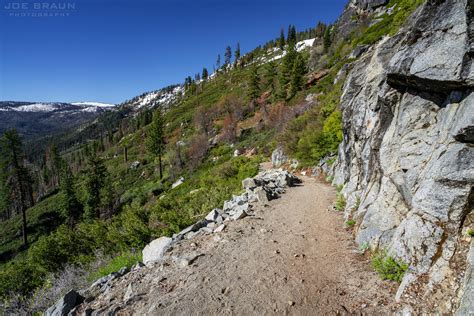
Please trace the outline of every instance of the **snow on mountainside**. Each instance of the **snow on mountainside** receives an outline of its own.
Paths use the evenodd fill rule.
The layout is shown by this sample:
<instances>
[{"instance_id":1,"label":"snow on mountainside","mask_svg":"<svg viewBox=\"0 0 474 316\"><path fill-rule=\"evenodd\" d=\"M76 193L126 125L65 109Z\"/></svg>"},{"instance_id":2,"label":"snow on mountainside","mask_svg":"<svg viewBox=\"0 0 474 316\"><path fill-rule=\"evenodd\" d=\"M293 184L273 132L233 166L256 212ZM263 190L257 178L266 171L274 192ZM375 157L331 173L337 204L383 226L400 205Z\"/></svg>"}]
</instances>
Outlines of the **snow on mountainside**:
<instances>
[{"instance_id":1,"label":"snow on mountainside","mask_svg":"<svg viewBox=\"0 0 474 316\"><path fill-rule=\"evenodd\" d=\"M269 49L264 57L261 57L257 59L258 62L262 64L270 62L281 59L282 58L286 55L287 51L285 50L282 51L280 48L276 47L275 48ZM295 47L296 51L300 52L313 46L313 44L315 40L315 38L311 38L313 39L309 39L297 42Z\"/></svg>"},{"instance_id":2,"label":"snow on mountainside","mask_svg":"<svg viewBox=\"0 0 474 316\"><path fill-rule=\"evenodd\" d=\"M161 106L166 109L174 102L178 100L184 94L184 90L183 86L179 85L174 85L176 86L171 86L158 90L145 93L131 100L130 103L132 105L136 108L139 109L143 107L152 107Z\"/></svg>"},{"instance_id":3,"label":"snow on mountainside","mask_svg":"<svg viewBox=\"0 0 474 316\"><path fill-rule=\"evenodd\" d=\"M77 102L73 103L57 102L26 102L0 101L0 134L7 129L16 128L23 136L30 137L39 137L62 131L79 126L91 121L101 114L115 109L115 105L96 102Z\"/></svg>"},{"instance_id":4,"label":"snow on mountainside","mask_svg":"<svg viewBox=\"0 0 474 316\"><path fill-rule=\"evenodd\" d=\"M0 111L6 111L29 112L42 112L65 111L76 111L97 112L101 112L102 109L114 107L116 105L96 102L85 102L67 103L55 102L43 103L21 102L0 102Z\"/></svg>"}]
</instances>

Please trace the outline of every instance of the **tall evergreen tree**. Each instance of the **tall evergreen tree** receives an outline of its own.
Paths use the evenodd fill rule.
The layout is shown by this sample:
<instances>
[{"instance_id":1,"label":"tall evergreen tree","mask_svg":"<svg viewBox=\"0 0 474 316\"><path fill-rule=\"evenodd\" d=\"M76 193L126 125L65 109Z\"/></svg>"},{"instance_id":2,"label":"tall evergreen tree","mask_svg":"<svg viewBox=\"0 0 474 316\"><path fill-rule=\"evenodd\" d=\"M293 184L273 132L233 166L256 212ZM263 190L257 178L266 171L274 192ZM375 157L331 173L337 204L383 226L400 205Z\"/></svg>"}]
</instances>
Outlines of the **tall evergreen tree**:
<instances>
[{"instance_id":1,"label":"tall evergreen tree","mask_svg":"<svg viewBox=\"0 0 474 316\"><path fill-rule=\"evenodd\" d=\"M332 35L331 28L330 26L325 29L323 41L324 41L324 47L326 51L329 49L332 43Z\"/></svg>"},{"instance_id":2,"label":"tall evergreen tree","mask_svg":"<svg viewBox=\"0 0 474 316\"><path fill-rule=\"evenodd\" d=\"M251 70L249 81L249 94L250 98L254 101L258 98L260 89L259 90L260 77L259 79L258 68L254 65Z\"/></svg>"},{"instance_id":3,"label":"tall evergreen tree","mask_svg":"<svg viewBox=\"0 0 474 316\"><path fill-rule=\"evenodd\" d=\"M236 46L236 49L234 53L235 63L237 63L240 58L241 54L240 45L239 41Z\"/></svg>"},{"instance_id":4,"label":"tall evergreen tree","mask_svg":"<svg viewBox=\"0 0 474 316\"><path fill-rule=\"evenodd\" d=\"M284 57L282 63L280 67L279 77L278 81L279 85L277 97L281 99L287 99L287 86L291 79L292 74L295 61L298 55L297 51L296 53L295 45L290 44L293 42L289 42L287 50L287 54Z\"/></svg>"},{"instance_id":5,"label":"tall evergreen tree","mask_svg":"<svg viewBox=\"0 0 474 316\"><path fill-rule=\"evenodd\" d=\"M278 41L278 45L281 50L283 50L285 46L285 36L283 28L281 28L280 32L280 36Z\"/></svg>"},{"instance_id":6,"label":"tall evergreen tree","mask_svg":"<svg viewBox=\"0 0 474 316\"><path fill-rule=\"evenodd\" d=\"M296 29L295 26L291 25L289 25L288 29L287 42L289 46L294 45L292 46L296 45L297 39Z\"/></svg>"},{"instance_id":7,"label":"tall evergreen tree","mask_svg":"<svg viewBox=\"0 0 474 316\"><path fill-rule=\"evenodd\" d=\"M264 79L266 83L267 87L271 89L273 95L276 91L276 87L275 80L277 76L276 67L275 62L272 61L265 64Z\"/></svg>"},{"instance_id":8,"label":"tall evergreen tree","mask_svg":"<svg viewBox=\"0 0 474 316\"><path fill-rule=\"evenodd\" d=\"M164 128L165 122L160 109L158 109L153 116L153 120L147 134L146 145L148 150L153 156L158 158L159 170L159 176L161 180L163 176L162 158L165 146L164 132Z\"/></svg>"},{"instance_id":9,"label":"tall evergreen tree","mask_svg":"<svg viewBox=\"0 0 474 316\"><path fill-rule=\"evenodd\" d=\"M108 176L108 172L103 162L102 158L95 154L91 154L88 158L88 163L87 167L85 171L85 193L86 197L85 202L84 217L88 220L101 217L100 216L101 196L101 192L106 183Z\"/></svg>"},{"instance_id":10,"label":"tall evergreen tree","mask_svg":"<svg viewBox=\"0 0 474 316\"><path fill-rule=\"evenodd\" d=\"M302 55L298 54L296 59L293 65L290 90L290 95L293 96L303 87L303 77L306 72L306 68L305 61Z\"/></svg>"},{"instance_id":11,"label":"tall evergreen tree","mask_svg":"<svg viewBox=\"0 0 474 316\"><path fill-rule=\"evenodd\" d=\"M7 178L5 172L0 167L0 217L3 221L11 217L10 200L10 193L9 195L10 189L7 183Z\"/></svg>"},{"instance_id":12,"label":"tall evergreen tree","mask_svg":"<svg viewBox=\"0 0 474 316\"><path fill-rule=\"evenodd\" d=\"M32 180L27 169L24 165L24 156L21 139L16 130L12 129L5 132L0 140L0 149L1 153L0 158L0 165L5 182L4 187L8 196L8 200L11 204L10 206L15 211L22 214L22 228L23 246L27 246L28 242L27 233L27 228L26 213L27 209L33 205L32 188L31 184Z\"/></svg>"},{"instance_id":13,"label":"tall evergreen tree","mask_svg":"<svg viewBox=\"0 0 474 316\"><path fill-rule=\"evenodd\" d=\"M232 51L230 46L227 46L225 51L224 58L225 56L224 63L226 66L230 64L232 56Z\"/></svg>"},{"instance_id":14,"label":"tall evergreen tree","mask_svg":"<svg viewBox=\"0 0 474 316\"><path fill-rule=\"evenodd\" d=\"M207 80L209 75L207 68L204 67L202 71L202 78L203 80Z\"/></svg>"},{"instance_id":15,"label":"tall evergreen tree","mask_svg":"<svg viewBox=\"0 0 474 316\"><path fill-rule=\"evenodd\" d=\"M220 69L221 63L221 56L222 55L218 54L216 62L216 68L219 69Z\"/></svg>"},{"instance_id":16,"label":"tall evergreen tree","mask_svg":"<svg viewBox=\"0 0 474 316\"><path fill-rule=\"evenodd\" d=\"M63 164L61 172L60 201L60 208L63 215L67 220L69 225L72 227L78 222L82 214L82 206L79 202L75 194L74 185L74 178L70 169L66 164Z\"/></svg>"}]
</instances>

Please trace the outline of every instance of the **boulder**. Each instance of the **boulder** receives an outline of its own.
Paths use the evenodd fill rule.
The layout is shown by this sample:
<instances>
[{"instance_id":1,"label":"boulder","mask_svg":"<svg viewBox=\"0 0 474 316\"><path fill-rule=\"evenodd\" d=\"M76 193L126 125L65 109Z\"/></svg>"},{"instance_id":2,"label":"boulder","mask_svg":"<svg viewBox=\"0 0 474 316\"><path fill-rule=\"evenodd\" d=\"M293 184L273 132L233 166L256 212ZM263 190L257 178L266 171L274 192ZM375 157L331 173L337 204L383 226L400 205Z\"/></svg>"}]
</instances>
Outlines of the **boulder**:
<instances>
[{"instance_id":1,"label":"boulder","mask_svg":"<svg viewBox=\"0 0 474 316\"><path fill-rule=\"evenodd\" d=\"M239 220L247 216L247 214L245 210L244 209L240 209L238 210L231 216L232 220Z\"/></svg>"},{"instance_id":2,"label":"boulder","mask_svg":"<svg viewBox=\"0 0 474 316\"><path fill-rule=\"evenodd\" d=\"M268 203L269 200L268 199L267 193L264 189L263 187L257 187L253 192L253 193L255 196L257 201L263 204Z\"/></svg>"},{"instance_id":3,"label":"boulder","mask_svg":"<svg viewBox=\"0 0 474 316\"><path fill-rule=\"evenodd\" d=\"M203 227L207 226L208 222L206 219L204 219L193 224L184 229L176 235L175 234L174 238L179 238L181 235L181 237L191 232L195 232L202 228Z\"/></svg>"},{"instance_id":4,"label":"boulder","mask_svg":"<svg viewBox=\"0 0 474 316\"><path fill-rule=\"evenodd\" d=\"M142 252L143 254L143 264L148 265L154 262L158 261L162 259L164 253L171 244L173 240L170 238L164 236L154 240L145 247Z\"/></svg>"},{"instance_id":5,"label":"boulder","mask_svg":"<svg viewBox=\"0 0 474 316\"><path fill-rule=\"evenodd\" d=\"M283 147L280 146L272 152L272 157L271 155L272 163L273 167L277 168L281 166L287 162L288 161L288 157L284 154Z\"/></svg>"},{"instance_id":6,"label":"boulder","mask_svg":"<svg viewBox=\"0 0 474 316\"><path fill-rule=\"evenodd\" d=\"M214 229L214 233L222 232L225 228L226 226L225 224L221 224L221 225Z\"/></svg>"},{"instance_id":7,"label":"boulder","mask_svg":"<svg viewBox=\"0 0 474 316\"><path fill-rule=\"evenodd\" d=\"M52 306L48 308L44 315L47 316L65 316L78 305L82 303L84 299L79 293L74 290L71 290L62 297Z\"/></svg>"},{"instance_id":8,"label":"boulder","mask_svg":"<svg viewBox=\"0 0 474 316\"><path fill-rule=\"evenodd\" d=\"M242 187L245 189L253 189L257 187L257 186L256 182L254 178L247 178L242 181Z\"/></svg>"},{"instance_id":9,"label":"boulder","mask_svg":"<svg viewBox=\"0 0 474 316\"><path fill-rule=\"evenodd\" d=\"M220 214L217 210L218 209L214 209L204 218L208 221L210 221L214 222Z\"/></svg>"},{"instance_id":10,"label":"boulder","mask_svg":"<svg viewBox=\"0 0 474 316\"><path fill-rule=\"evenodd\" d=\"M184 183L184 177L180 177L178 180L173 183L171 188L173 189Z\"/></svg>"},{"instance_id":11,"label":"boulder","mask_svg":"<svg viewBox=\"0 0 474 316\"><path fill-rule=\"evenodd\" d=\"M140 165L140 161L135 161L131 163L130 168L130 169L134 170L132 169L137 169Z\"/></svg>"}]
</instances>

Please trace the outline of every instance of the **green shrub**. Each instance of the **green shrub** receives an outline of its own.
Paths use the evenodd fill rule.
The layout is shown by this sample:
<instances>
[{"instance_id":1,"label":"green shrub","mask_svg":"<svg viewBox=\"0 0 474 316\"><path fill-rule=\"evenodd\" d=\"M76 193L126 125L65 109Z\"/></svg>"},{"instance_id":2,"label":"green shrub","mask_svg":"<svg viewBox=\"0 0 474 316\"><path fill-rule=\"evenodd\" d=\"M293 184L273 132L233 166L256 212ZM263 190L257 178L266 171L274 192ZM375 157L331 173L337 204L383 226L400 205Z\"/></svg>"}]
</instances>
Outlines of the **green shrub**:
<instances>
[{"instance_id":1,"label":"green shrub","mask_svg":"<svg viewBox=\"0 0 474 316\"><path fill-rule=\"evenodd\" d=\"M335 206L336 210L340 211L344 211L346 206L346 201L343 195L344 194L338 193L336 199L336 201Z\"/></svg>"},{"instance_id":2,"label":"green shrub","mask_svg":"<svg viewBox=\"0 0 474 316\"><path fill-rule=\"evenodd\" d=\"M142 256L140 252L135 253L128 251L120 254L116 256L112 259L105 265L101 267L95 272L90 275L89 278L92 281L115 272L119 271L121 268L126 267L130 269L131 267L142 260Z\"/></svg>"},{"instance_id":3,"label":"green shrub","mask_svg":"<svg viewBox=\"0 0 474 316\"><path fill-rule=\"evenodd\" d=\"M0 271L0 299L5 299L9 295L14 293L22 295L26 295L42 284L45 276L45 272L41 271L35 266L31 264L26 260L17 260L6 265L4 269Z\"/></svg>"},{"instance_id":4,"label":"green shrub","mask_svg":"<svg viewBox=\"0 0 474 316\"><path fill-rule=\"evenodd\" d=\"M356 221L352 219L350 219L346 221L345 224L345 225L349 227L353 227L356 223Z\"/></svg>"},{"instance_id":5,"label":"green shrub","mask_svg":"<svg viewBox=\"0 0 474 316\"><path fill-rule=\"evenodd\" d=\"M467 236L472 237L474 237L474 229L468 228L466 232Z\"/></svg>"},{"instance_id":6,"label":"green shrub","mask_svg":"<svg viewBox=\"0 0 474 316\"><path fill-rule=\"evenodd\" d=\"M382 279L387 280L392 280L400 283L405 273L408 269L408 264L407 264L388 255L387 251L383 250L375 254L372 259L372 265L374 269L379 275Z\"/></svg>"}]
</instances>

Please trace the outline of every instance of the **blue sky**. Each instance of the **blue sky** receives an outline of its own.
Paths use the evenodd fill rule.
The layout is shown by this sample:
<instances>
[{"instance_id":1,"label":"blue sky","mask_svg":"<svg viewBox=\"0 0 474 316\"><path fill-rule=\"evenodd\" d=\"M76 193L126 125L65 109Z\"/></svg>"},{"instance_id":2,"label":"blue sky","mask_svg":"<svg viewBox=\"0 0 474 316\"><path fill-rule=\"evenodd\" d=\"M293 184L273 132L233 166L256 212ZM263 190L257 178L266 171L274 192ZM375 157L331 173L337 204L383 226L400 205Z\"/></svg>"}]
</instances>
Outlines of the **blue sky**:
<instances>
[{"instance_id":1,"label":"blue sky","mask_svg":"<svg viewBox=\"0 0 474 316\"><path fill-rule=\"evenodd\" d=\"M10 9L12 0L0 0L0 100L33 101L93 101L118 103L142 93L176 83L181 83L184 77L200 72L204 66L211 70L218 53L222 55L227 44L233 47L239 41L243 53L279 35L280 28L287 29L288 24L294 24L299 31L315 25L317 21L332 22L340 15L347 0L246 0L232 1L198 0L194 1L174 0L54 0L21 1L26 7L14 10ZM69 16L39 17L30 16L41 12L67 14ZM70 11L50 10L64 3L74 4ZM48 8L38 10L36 6L45 4ZM14 14L25 13L23 17Z\"/></svg>"}]
</instances>

